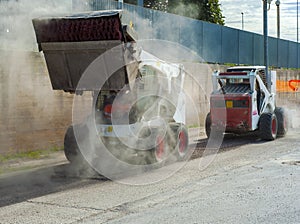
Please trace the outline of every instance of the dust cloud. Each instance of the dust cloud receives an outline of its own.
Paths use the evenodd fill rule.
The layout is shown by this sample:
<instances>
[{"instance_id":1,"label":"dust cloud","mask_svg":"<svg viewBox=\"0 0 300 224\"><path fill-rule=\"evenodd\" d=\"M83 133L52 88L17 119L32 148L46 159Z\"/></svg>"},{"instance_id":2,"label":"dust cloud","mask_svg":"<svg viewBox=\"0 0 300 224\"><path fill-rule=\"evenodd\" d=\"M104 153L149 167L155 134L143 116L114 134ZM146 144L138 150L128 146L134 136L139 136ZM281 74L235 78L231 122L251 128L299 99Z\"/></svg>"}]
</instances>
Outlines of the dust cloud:
<instances>
[{"instance_id":1,"label":"dust cloud","mask_svg":"<svg viewBox=\"0 0 300 224\"><path fill-rule=\"evenodd\" d=\"M49 0L10 0L8 1L0 1L0 58L1 56L0 68L0 153L10 153L40 149L47 149L61 145L62 138L66 125L71 119L71 114L72 96L59 92L52 91L51 84L48 76L45 62L42 53L37 52L37 46L34 32L32 24L32 19L37 17L57 14L62 13L70 13L72 10L72 1Z\"/></svg>"},{"instance_id":2,"label":"dust cloud","mask_svg":"<svg viewBox=\"0 0 300 224\"><path fill-rule=\"evenodd\" d=\"M174 82L177 78L164 75L164 79L157 74L153 76L151 70L149 70L149 78L142 78L143 88L129 91L133 91L133 96L138 96L137 99L131 100L129 95L126 95L127 90L126 85L121 92L125 93L116 97L112 107L116 104L129 101L130 106L130 110L123 114L127 115L124 121L123 116L119 121L117 114L112 113L112 125L102 124L95 120L94 115L89 115L89 110L85 113L87 118L85 122L78 125L74 132L78 143L79 149L83 156L94 169L110 179L119 181L128 184L135 184L139 185L152 183L166 178L174 173L184 165L184 163L179 163L175 167L176 169L167 170L161 175L143 182L137 179L133 182L128 183L127 180L120 180L120 177L144 173L157 167L161 168L162 163L158 161L154 154L157 139L160 135L164 138L169 139L165 149L168 156L161 162L167 162L176 160L173 151L175 147L177 126L172 130L169 129L169 114L172 117L179 102L178 95L180 95L182 90L186 100L185 105L185 110L189 116L193 112L195 123L199 126L199 109L199 98L189 94L194 92L190 89L197 90L197 96L206 94L201 87L201 84L199 88L197 81L189 71L184 70L185 76L178 76L178 81L183 80L183 86L179 85L181 82ZM172 42L159 40L141 40L136 43L137 49L142 49L160 59L170 62L190 61L202 61L198 58L186 48ZM82 89L81 84L91 83L87 80L93 80L93 86L97 86L100 90L106 80L94 79L96 71L97 77L102 76L106 77L106 73L111 75L126 63L120 64L116 58L114 52L119 52L115 48L106 52L95 60L86 70L76 88ZM73 114L73 120L78 120L76 116L82 116L82 112L79 112L82 107L80 100L81 96L74 97ZM130 111L135 107L135 104L144 104L141 107L143 110L133 116L135 121L131 121ZM101 64L110 62L110 70L103 74L99 74L101 70ZM102 132L106 133L105 137L100 139ZM144 135L142 130L149 131L149 133ZM114 132L109 132L107 128L111 128ZM160 112L166 113L167 116L161 115ZM201 68L208 70L208 67L204 66ZM145 107L144 102L150 103ZM135 125L139 122L142 126ZM145 130L143 124L147 125ZM154 126L150 126L153 121ZM108 142L104 141L108 137ZM124 136L125 132L128 136ZM206 73L199 73L203 75ZM156 131L160 133L153 133Z\"/></svg>"},{"instance_id":3,"label":"dust cloud","mask_svg":"<svg viewBox=\"0 0 300 224\"><path fill-rule=\"evenodd\" d=\"M300 79L300 75L299 70L293 69L280 69L282 70L277 70L277 80L279 80L286 84L286 86L282 90L281 86L277 85L277 89L276 102L278 107L282 107L285 110L288 122L289 127L289 131L292 131L300 128L300 92L296 87L296 91L293 91L287 84L290 80L298 80Z\"/></svg>"},{"instance_id":4,"label":"dust cloud","mask_svg":"<svg viewBox=\"0 0 300 224\"><path fill-rule=\"evenodd\" d=\"M12 51L12 50L21 51L29 51L36 50L36 42L31 20L34 18L42 16L55 15L65 13L70 13L72 10L72 1L62 0L64 1L58 0L10 0L8 1L1 1L0 4L1 21L0 24L0 49Z\"/></svg>"},{"instance_id":5,"label":"dust cloud","mask_svg":"<svg viewBox=\"0 0 300 224\"><path fill-rule=\"evenodd\" d=\"M43 54L38 51L35 35L32 23L33 18L48 16L54 16L60 14L68 14L72 12L72 0L1 0L0 5L0 118L0 154L13 154L17 152L31 151L43 149L47 150L62 146L65 132L67 127L72 121L72 110L73 96L61 91L53 91L50 82L46 65ZM21 178L12 179L9 183L11 189L18 189L21 185L20 192L8 193L11 195L26 194L30 195L35 193L35 185L41 186L51 190L52 186L56 186L58 182L52 175L57 172L54 168L50 168L41 171L40 175L23 172ZM77 170L71 169L66 171L72 173L69 175L79 175L80 166ZM85 100L82 105L89 104Z\"/></svg>"}]
</instances>

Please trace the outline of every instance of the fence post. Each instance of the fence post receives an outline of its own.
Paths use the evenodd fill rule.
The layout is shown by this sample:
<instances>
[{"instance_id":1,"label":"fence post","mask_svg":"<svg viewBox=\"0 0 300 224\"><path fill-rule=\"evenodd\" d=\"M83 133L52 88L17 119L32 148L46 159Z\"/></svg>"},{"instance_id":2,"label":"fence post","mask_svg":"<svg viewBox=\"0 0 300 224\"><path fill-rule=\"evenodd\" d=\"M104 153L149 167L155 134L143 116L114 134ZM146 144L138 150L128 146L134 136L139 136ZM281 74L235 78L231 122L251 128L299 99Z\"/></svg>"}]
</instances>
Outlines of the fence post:
<instances>
[{"instance_id":1,"label":"fence post","mask_svg":"<svg viewBox=\"0 0 300 224\"><path fill-rule=\"evenodd\" d=\"M144 0L138 0L138 6L143 7L144 5Z\"/></svg>"},{"instance_id":2,"label":"fence post","mask_svg":"<svg viewBox=\"0 0 300 224\"><path fill-rule=\"evenodd\" d=\"M118 0L118 9L123 9L123 0Z\"/></svg>"}]
</instances>

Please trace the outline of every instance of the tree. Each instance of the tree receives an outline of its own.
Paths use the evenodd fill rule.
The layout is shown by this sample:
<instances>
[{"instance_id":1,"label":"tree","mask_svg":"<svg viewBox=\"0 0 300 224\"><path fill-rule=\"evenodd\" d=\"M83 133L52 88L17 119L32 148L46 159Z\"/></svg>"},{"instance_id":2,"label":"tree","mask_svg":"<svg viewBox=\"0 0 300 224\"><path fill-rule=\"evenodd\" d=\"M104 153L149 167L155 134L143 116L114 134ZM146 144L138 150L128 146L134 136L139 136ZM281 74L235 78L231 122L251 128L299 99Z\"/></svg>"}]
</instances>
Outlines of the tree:
<instances>
[{"instance_id":1,"label":"tree","mask_svg":"<svg viewBox=\"0 0 300 224\"><path fill-rule=\"evenodd\" d=\"M124 0L124 3L136 5L137 4L137 0Z\"/></svg>"},{"instance_id":2,"label":"tree","mask_svg":"<svg viewBox=\"0 0 300 224\"><path fill-rule=\"evenodd\" d=\"M144 0L144 7L150 8L152 9L161 11L166 12L168 11L168 0Z\"/></svg>"},{"instance_id":3,"label":"tree","mask_svg":"<svg viewBox=\"0 0 300 224\"><path fill-rule=\"evenodd\" d=\"M225 25L224 18L225 18L222 14L222 13L219 2L218 0L209 0L208 2L210 10L210 15L209 20L206 21L214 23L221 25Z\"/></svg>"},{"instance_id":4,"label":"tree","mask_svg":"<svg viewBox=\"0 0 300 224\"><path fill-rule=\"evenodd\" d=\"M205 21L222 25L224 25L224 18L221 11L219 1L217 0L160 0L144 0L144 6L150 8L161 11L168 12L188 17Z\"/></svg>"}]
</instances>

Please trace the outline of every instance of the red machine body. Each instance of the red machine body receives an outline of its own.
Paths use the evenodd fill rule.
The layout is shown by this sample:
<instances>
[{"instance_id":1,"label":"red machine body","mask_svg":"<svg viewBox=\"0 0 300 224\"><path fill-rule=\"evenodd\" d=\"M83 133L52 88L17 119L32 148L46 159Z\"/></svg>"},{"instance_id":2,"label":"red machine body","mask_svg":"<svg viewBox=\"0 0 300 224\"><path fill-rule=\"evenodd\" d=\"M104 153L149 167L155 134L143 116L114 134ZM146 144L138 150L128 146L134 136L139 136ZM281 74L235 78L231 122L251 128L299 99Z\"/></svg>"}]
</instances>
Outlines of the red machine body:
<instances>
[{"instance_id":1,"label":"red machine body","mask_svg":"<svg viewBox=\"0 0 300 224\"><path fill-rule=\"evenodd\" d=\"M234 132L244 132L252 130L252 106L251 97L247 95L243 96L238 96L231 94L233 95L226 95L225 97L221 95L213 95L210 100L211 108L211 114L212 126L221 129L225 129L225 131Z\"/></svg>"},{"instance_id":2,"label":"red machine body","mask_svg":"<svg viewBox=\"0 0 300 224\"><path fill-rule=\"evenodd\" d=\"M285 114L283 108L280 107L276 107L276 72L272 71L268 74L271 81L268 86L268 79L265 73L265 66L239 66L234 67L228 68L226 72L221 72L215 71L212 76L213 90L210 99L210 111L206 117L205 128L207 136L210 137L212 132L216 136L221 136L218 134L229 133L234 133L238 134L256 131L263 140L273 140L277 137L283 137L287 131L287 125Z\"/></svg>"}]
</instances>

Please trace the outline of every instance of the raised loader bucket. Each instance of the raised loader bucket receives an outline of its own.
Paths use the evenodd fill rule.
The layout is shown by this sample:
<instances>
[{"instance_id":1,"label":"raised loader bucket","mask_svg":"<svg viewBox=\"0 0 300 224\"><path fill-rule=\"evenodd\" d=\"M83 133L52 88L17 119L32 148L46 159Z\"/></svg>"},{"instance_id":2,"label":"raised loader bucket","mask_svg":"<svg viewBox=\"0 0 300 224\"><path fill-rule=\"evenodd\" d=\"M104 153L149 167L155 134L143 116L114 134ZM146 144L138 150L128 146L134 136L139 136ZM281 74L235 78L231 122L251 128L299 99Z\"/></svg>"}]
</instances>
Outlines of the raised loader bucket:
<instances>
[{"instance_id":1,"label":"raised loader bucket","mask_svg":"<svg viewBox=\"0 0 300 224\"><path fill-rule=\"evenodd\" d=\"M105 52L123 43L135 40L133 36L129 31L127 26L122 26L120 18L120 11L101 11L85 13L61 17L43 18L33 19L33 24L39 48L44 54L52 86L54 90L63 90L67 92L71 92L89 90L99 90L97 86L93 85L93 81L77 86L79 81L87 67L98 57ZM126 68L122 67L112 76L100 71L99 75L108 77L99 77L109 80L102 89L121 89L124 85L128 83L128 78L126 72ZM116 60L124 60L124 48L118 48L120 57ZM102 66L103 71L107 70L112 62L107 60Z\"/></svg>"}]
</instances>

